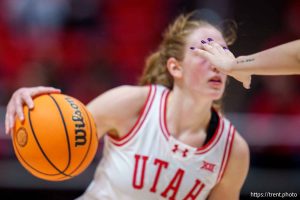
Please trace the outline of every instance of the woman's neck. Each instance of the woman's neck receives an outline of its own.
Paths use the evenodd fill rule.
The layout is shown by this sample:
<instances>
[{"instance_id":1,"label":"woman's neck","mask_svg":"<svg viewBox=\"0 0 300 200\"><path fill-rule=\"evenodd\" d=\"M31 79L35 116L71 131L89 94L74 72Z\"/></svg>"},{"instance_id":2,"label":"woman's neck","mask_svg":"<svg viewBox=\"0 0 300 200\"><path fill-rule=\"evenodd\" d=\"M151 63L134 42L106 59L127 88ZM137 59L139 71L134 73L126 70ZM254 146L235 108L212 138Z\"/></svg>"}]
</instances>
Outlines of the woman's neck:
<instances>
[{"instance_id":1,"label":"woman's neck","mask_svg":"<svg viewBox=\"0 0 300 200\"><path fill-rule=\"evenodd\" d=\"M188 92L185 92L179 88L174 88L169 95L167 102L167 116L168 128L171 133L175 136L179 136L184 133L192 134L194 133L198 133L201 131L205 132L211 117L211 112L212 100L208 99L194 95Z\"/></svg>"}]
</instances>

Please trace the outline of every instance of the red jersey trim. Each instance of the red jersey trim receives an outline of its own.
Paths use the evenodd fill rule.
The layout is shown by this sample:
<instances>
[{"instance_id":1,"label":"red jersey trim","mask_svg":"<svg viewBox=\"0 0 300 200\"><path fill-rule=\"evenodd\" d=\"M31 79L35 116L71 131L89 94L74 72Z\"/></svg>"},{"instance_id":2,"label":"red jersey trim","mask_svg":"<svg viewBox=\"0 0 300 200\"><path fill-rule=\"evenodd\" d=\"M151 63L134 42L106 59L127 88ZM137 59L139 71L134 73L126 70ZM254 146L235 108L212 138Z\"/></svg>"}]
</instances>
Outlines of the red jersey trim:
<instances>
[{"instance_id":1,"label":"red jersey trim","mask_svg":"<svg viewBox=\"0 0 300 200\"><path fill-rule=\"evenodd\" d=\"M228 161L230 157L232 146L234 140L235 132L236 132L234 127L230 124L229 132L227 138L224 152L220 169L219 174L217 180L218 183L222 178L223 176L228 163Z\"/></svg>"},{"instance_id":2,"label":"red jersey trim","mask_svg":"<svg viewBox=\"0 0 300 200\"><path fill-rule=\"evenodd\" d=\"M220 116L218 113L219 117L219 119L218 126L213 136L208 143L201 147L199 147L195 153L196 154L202 154L208 152L210 150L217 144L221 137L224 129L224 121Z\"/></svg>"},{"instance_id":3,"label":"red jersey trim","mask_svg":"<svg viewBox=\"0 0 300 200\"><path fill-rule=\"evenodd\" d=\"M159 117L160 127L164 136L167 139L165 140L169 140L170 134L166 125L166 116L167 108L166 103L167 105L167 99L170 93L170 90L166 89L165 89L162 94L160 101L160 110Z\"/></svg>"},{"instance_id":4,"label":"red jersey trim","mask_svg":"<svg viewBox=\"0 0 300 200\"><path fill-rule=\"evenodd\" d=\"M127 134L120 138L115 138L107 134L108 137L113 144L117 146L122 146L129 142L138 132L146 118L149 112L155 97L156 91L157 90L156 85L150 85L149 88L149 90L147 98L145 102L138 118L134 125Z\"/></svg>"}]
</instances>

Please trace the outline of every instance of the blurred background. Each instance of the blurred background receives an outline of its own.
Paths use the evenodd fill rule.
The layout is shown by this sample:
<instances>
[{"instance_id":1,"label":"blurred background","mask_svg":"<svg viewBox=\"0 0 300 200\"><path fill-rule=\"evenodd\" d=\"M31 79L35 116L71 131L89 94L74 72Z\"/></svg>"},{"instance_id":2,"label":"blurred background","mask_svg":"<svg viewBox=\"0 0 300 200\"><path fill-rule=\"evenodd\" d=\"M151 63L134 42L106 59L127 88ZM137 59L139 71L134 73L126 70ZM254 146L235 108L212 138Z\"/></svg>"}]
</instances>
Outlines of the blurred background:
<instances>
[{"instance_id":1,"label":"blurred background","mask_svg":"<svg viewBox=\"0 0 300 200\"><path fill-rule=\"evenodd\" d=\"M230 48L236 56L253 53L279 44L300 38L300 0L275 0L271 1L255 0L250 1L226 0L85 0L0 0L0 127L0 189L1 199L17 199L21 197L27 197L31 199L73 199L83 193L92 178L96 166L101 156L101 148L92 164L84 173L73 179L63 182L49 182L38 179L29 174L16 159L10 139L4 133L4 123L5 107L12 93L20 87L43 85L61 88L64 93L75 97L86 103L106 90L124 84L135 84L142 71L145 57L155 50L161 39L161 33L165 28L178 14L198 9L209 18L218 20L233 19L238 23L238 39ZM250 192L297 192L300 197L300 88L300 76L254 77L251 90L244 90L239 83L231 79L226 92L224 102L225 114L230 119L250 145L251 155L251 164L249 174L241 194L241 199L250 199Z\"/></svg>"}]
</instances>

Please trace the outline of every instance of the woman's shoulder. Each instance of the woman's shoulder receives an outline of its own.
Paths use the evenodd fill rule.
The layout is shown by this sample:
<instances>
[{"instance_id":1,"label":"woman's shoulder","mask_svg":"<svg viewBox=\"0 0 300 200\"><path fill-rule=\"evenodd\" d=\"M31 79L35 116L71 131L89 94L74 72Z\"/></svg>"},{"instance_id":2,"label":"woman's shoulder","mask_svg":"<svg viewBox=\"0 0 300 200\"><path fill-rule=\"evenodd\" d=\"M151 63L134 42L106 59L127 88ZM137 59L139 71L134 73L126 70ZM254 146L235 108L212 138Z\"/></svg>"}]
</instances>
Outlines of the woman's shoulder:
<instances>
[{"instance_id":1,"label":"woman's shoulder","mask_svg":"<svg viewBox=\"0 0 300 200\"><path fill-rule=\"evenodd\" d=\"M128 96L131 96L127 94L130 93L132 93L134 95L139 94L137 95L141 95L143 93L147 93L148 89L149 91L149 86L144 86L128 85L123 85L116 87L109 90L102 94L109 93L116 93Z\"/></svg>"},{"instance_id":2,"label":"woman's shoulder","mask_svg":"<svg viewBox=\"0 0 300 200\"><path fill-rule=\"evenodd\" d=\"M101 108L103 111L108 109L111 110L117 110L121 108L124 110L124 109L128 111L128 108L130 108L142 106L146 99L149 91L149 86L139 86L123 85L109 90L100 95L93 100L87 105L90 109L90 110L94 110L97 108Z\"/></svg>"},{"instance_id":3,"label":"woman's shoulder","mask_svg":"<svg viewBox=\"0 0 300 200\"><path fill-rule=\"evenodd\" d=\"M123 101L133 101L144 102L146 99L148 95L150 88L150 86L138 86L126 85L122 85L124 86L120 86L116 88L115 87L115 92L118 93L118 94Z\"/></svg>"},{"instance_id":4,"label":"woman's shoulder","mask_svg":"<svg viewBox=\"0 0 300 200\"><path fill-rule=\"evenodd\" d=\"M95 120L95 123L100 127L98 131L99 133L100 137L106 132L112 129L116 129L120 132L127 132L125 131L121 131L131 124L131 122L135 120L143 106L146 101L150 88L149 86L137 86L123 85L109 90L100 95L90 102L87 106L88 109L91 113Z\"/></svg>"},{"instance_id":5,"label":"woman's shoulder","mask_svg":"<svg viewBox=\"0 0 300 200\"><path fill-rule=\"evenodd\" d=\"M241 135L241 134L236 131L235 134L233 144L232 152L235 158L236 156L237 160L238 158L249 157L249 147L246 141Z\"/></svg>"},{"instance_id":6,"label":"woman's shoulder","mask_svg":"<svg viewBox=\"0 0 300 200\"><path fill-rule=\"evenodd\" d=\"M234 130L234 138L232 147L232 151L233 155L238 157L241 156L247 156L248 153L249 155L249 148L248 144L241 134L237 131L236 127L232 124L230 120L229 120L225 117L222 118L229 123L232 127Z\"/></svg>"},{"instance_id":7,"label":"woman's shoulder","mask_svg":"<svg viewBox=\"0 0 300 200\"><path fill-rule=\"evenodd\" d=\"M226 124L227 122L227 127L232 127L234 131L234 135L232 145L232 153L230 154L234 154L232 156L237 158L246 156L247 157L249 153L249 147L246 141L241 134L237 131L235 127L229 119L221 113L219 112L217 112L220 119L222 119Z\"/></svg>"},{"instance_id":8,"label":"woman's shoulder","mask_svg":"<svg viewBox=\"0 0 300 200\"><path fill-rule=\"evenodd\" d=\"M153 96L157 93L161 93L166 90L168 90L168 88L162 85L151 85L139 86L127 85L124 85L111 89L99 96L100 98L104 98L111 99L113 103L122 104L133 104L133 103L138 107L143 105L149 96L149 95Z\"/></svg>"}]
</instances>

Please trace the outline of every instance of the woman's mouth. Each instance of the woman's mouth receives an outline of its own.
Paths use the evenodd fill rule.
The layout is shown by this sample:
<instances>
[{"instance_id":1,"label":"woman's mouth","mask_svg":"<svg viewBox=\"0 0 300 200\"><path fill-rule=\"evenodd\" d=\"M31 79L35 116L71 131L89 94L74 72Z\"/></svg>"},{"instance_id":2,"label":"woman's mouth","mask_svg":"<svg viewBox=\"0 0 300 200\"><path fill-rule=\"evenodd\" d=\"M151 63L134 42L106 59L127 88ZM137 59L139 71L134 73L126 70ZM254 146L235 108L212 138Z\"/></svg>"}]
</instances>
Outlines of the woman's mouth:
<instances>
[{"instance_id":1,"label":"woman's mouth","mask_svg":"<svg viewBox=\"0 0 300 200\"><path fill-rule=\"evenodd\" d=\"M219 87L223 85L223 83L221 77L217 76L212 77L214 78L209 79L208 83L210 83L208 84L215 87Z\"/></svg>"}]
</instances>

